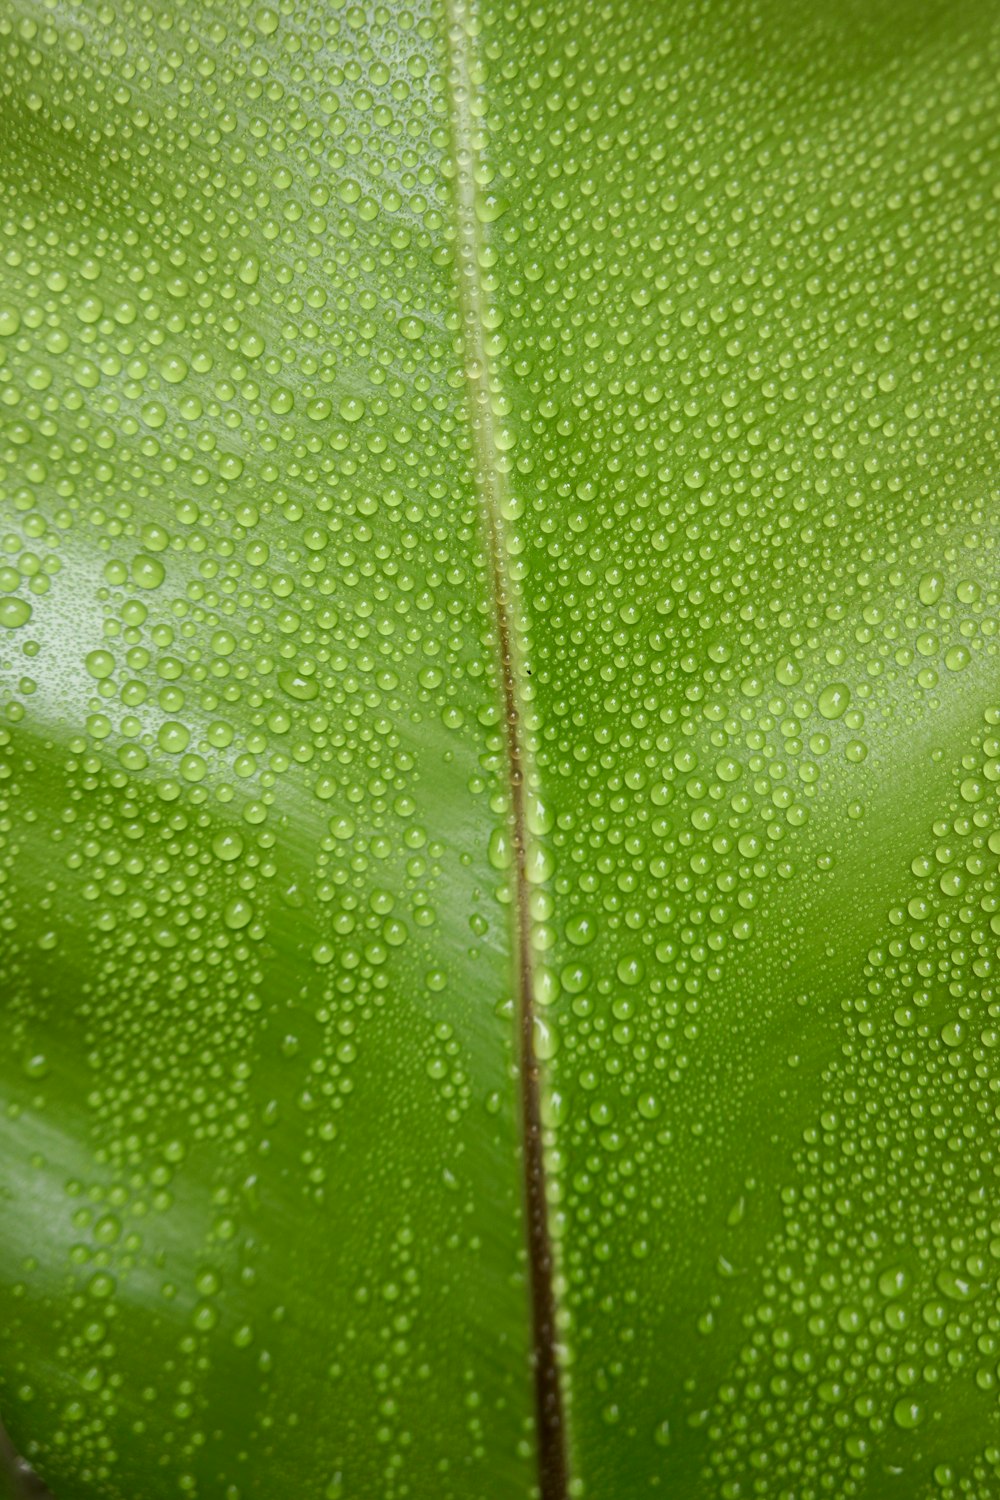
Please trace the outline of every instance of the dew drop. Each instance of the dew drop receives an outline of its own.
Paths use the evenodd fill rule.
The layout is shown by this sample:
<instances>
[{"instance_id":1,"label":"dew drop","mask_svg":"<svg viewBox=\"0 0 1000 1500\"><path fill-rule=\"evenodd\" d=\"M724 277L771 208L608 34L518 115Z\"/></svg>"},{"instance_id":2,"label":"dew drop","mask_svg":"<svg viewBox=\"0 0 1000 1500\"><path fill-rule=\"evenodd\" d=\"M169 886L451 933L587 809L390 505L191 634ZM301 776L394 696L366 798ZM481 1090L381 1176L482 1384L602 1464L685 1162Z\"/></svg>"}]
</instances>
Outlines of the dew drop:
<instances>
[{"instance_id":1,"label":"dew drop","mask_svg":"<svg viewBox=\"0 0 1000 1500\"><path fill-rule=\"evenodd\" d=\"M838 682L828 686L820 693L817 706L822 716L829 720L839 719L844 713L849 705L851 694L849 687L845 684Z\"/></svg>"}]
</instances>

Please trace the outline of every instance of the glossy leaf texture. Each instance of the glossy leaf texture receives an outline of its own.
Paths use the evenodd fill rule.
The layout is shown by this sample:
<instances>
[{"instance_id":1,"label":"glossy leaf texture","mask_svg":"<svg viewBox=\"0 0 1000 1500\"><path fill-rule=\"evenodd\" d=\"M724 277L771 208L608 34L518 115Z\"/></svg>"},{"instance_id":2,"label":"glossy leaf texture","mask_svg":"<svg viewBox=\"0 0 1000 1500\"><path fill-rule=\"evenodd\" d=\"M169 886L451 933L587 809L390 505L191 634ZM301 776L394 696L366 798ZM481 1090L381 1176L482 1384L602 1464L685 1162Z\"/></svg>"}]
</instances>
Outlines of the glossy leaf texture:
<instances>
[{"instance_id":1,"label":"glossy leaf texture","mask_svg":"<svg viewBox=\"0 0 1000 1500\"><path fill-rule=\"evenodd\" d=\"M0 17L0 663L3 691L0 1411L59 1500L526 1497L538 1490L518 1045L518 932L528 922L571 1495L596 1497L992 1497L1000 1490L1000 1208L997 1195L1000 890L997 449L998 12L984 0L568 4L73 3L14 0ZM525 753L528 898L514 880L510 719Z\"/></svg>"}]
</instances>

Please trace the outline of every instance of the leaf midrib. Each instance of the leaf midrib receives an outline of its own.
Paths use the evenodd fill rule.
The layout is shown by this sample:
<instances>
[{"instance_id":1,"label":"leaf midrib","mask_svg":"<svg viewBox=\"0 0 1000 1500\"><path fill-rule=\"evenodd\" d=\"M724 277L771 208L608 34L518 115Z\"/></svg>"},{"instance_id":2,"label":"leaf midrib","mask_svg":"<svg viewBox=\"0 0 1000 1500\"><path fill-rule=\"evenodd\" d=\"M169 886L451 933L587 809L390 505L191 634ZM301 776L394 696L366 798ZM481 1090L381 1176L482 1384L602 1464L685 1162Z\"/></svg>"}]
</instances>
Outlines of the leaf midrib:
<instances>
[{"instance_id":1,"label":"leaf midrib","mask_svg":"<svg viewBox=\"0 0 1000 1500\"><path fill-rule=\"evenodd\" d=\"M549 1231L541 1114L541 1069L535 1048L534 965L531 926L526 789L530 781L530 754L525 735L521 685L526 658L513 610L516 594L508 563L509 556L504 517L512 509L508 466L501 461L494 407L497 379L485 337L487 304L479 266L487 235L477 212L476 181L479 151L474 111L476 62L472 23L463 0L446 0L450 142L455 173L453 198L458 246L456 278L460 313L463 366L470 412L474 475L486 545L494 615L506 751L513 886L512 914L526 1231L531 1301L537 1455L541 1500L566 1500L568 1477L567 1445L557 1341L553 1250Z\"/></svg>"}]
</instances>

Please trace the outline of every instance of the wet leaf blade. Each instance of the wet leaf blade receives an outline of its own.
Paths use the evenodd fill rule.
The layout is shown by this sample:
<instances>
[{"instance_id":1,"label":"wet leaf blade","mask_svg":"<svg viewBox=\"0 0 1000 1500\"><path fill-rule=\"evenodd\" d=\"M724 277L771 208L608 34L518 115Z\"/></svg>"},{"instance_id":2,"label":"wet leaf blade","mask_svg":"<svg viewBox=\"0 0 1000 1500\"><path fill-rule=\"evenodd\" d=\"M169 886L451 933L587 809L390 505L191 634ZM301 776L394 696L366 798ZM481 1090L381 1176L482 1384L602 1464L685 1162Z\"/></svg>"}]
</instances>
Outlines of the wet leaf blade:
<instances>
[{"instance_id":1,"label":"wet leaf blade","mask_svg":"<svg viewBox=\"0 0 1000 1500\"><path fill-rule=\"evenodd\" d=\"M531 1494L537 1468L517 1050L518 1008L536 1005L570 1472L586 1494L902 1493L991 1492L996 1466L993 1050L997 809L995 426L996 22L981 4L659 7L474 14L457 0L446 10L190 7L181 12L21 9L3 32L2 502L9 878L5 933L1 1409L62 1500L83 1497ZM521 854L511 819L512 718L529 793Z\"/></svg>"}]
</instances>

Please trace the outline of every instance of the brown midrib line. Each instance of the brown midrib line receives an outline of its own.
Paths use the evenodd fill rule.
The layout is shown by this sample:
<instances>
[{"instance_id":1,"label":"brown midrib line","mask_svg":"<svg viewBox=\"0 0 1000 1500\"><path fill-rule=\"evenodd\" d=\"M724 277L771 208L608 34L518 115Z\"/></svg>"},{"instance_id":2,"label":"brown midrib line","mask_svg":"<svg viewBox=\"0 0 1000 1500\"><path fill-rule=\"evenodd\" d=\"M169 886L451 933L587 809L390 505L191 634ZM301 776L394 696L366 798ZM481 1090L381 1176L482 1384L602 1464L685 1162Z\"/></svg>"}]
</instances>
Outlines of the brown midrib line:
<instances>
[{"instance_id":1,"label":"brown midrib line","mask_svg":"<svg viewBox=\"0 0 1000 1500\"><path fill-rule=\"evenodd\" d=\"M455 192L458 239L458 283L466 380L471 409L474 461L490 565L503 702L513 860L515 948L518 1048L527 1245L531 1299L536 1435L541 1500L567 1500L568 1464L562 1385L557 1346L553 1248L549 1231L541 1112L541 1078L534 1040L535 1012L526 801L527 759L518 690L517 636L511 618L511 590L502 517L508 497L505 469L500 465L490 393L490 364L484 336L484 292L478 266L481 231L476 215L474 169L477 158L473 121L472 40L464 25L464 0L446 0L450 67L449 88L451 140L456 175Z\"/></svg>"},{"instance_id":2,"label":"brown midrib line","mask_svg":"<svg viewBox=\"0 0 1000 1500\"><path fill-rule=\"evenodd\" d=\"M541 1116L540 1070L534 1046L534 984L529 905L530 892L527 869L527 837L520 725L507 610L501 594L497 594L497 621L505 702L506 738L511 796L511 817L515 878L516 947L522 1128L528 1251L531 1289L536 1420L541 1500L565 1500L567 1489L567 1464L561 1381L557 1351L553 1253L549 1232Z\"/></svg>"}]
</instances>

